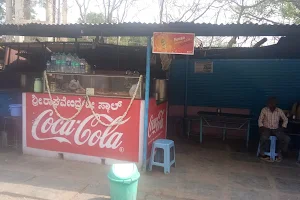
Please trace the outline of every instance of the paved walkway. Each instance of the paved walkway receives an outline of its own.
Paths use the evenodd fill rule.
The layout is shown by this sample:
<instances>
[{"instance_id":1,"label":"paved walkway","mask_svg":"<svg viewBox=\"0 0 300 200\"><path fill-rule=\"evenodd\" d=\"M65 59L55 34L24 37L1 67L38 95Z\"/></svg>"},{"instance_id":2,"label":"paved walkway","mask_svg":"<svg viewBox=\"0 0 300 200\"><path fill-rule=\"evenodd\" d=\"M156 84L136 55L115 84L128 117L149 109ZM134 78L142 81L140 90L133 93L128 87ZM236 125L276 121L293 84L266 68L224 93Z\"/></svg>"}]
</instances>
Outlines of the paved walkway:
<instances>
[{"instance_id":1,"label":"paved walkway","mask_svg":"<svg viewBox=\"0 0 300 200\"><path fill-rule=\"evenodd\" d=\"M257 200L261 199L268 200L300 200L300 167L296 166L294 160L281 163L263 163L254 156L250 156L243 153L233 153L219 146L210 148L202 147L198 144L177 144L176 149L177 168L172 168L170 175L164 175L162 170L155 168L153 172L143 173L139 183L138 200L216 200ZM0 200L46 200L51 199L60 200L105 200L109 199L109 184L106 176L109 169L108 166L77 162L46 158L21 155L12 153L0 153Z\"/></svg>"}]
</instances>

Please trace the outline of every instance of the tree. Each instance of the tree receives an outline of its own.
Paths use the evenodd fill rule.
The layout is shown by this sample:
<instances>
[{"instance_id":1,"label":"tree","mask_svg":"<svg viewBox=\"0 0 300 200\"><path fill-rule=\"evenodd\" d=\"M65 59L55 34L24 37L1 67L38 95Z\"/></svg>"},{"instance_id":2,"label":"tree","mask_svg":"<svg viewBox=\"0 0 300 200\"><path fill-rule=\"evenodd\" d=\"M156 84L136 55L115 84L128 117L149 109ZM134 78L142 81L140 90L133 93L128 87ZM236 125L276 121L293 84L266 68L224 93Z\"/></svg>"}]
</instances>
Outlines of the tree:
<instances>
[{"instance_id":1,"label":"tree","mask_svg":"<svg viewBox=\"0 0 300 200\"><path fill-rule=\"evenodd\" d=\"M61 23L66 24L67 22L68 8L69 10L68 3L71 1L65 0L37 0L39 5L46 10L46 22L49 23Z\"/></svg>"},{"instance_id":2,"label":"tree","mask_svg":"<svg viewBox=\"0 0 300 200\"><path fill-rule=\"evenodd\" d=\"M62 23L65 24L67 23L68 7L68 5L67 0L62 0Z\"/></svg>"},{"instance_id":3,"label":"tree","mask_svg":"<svg viewBox=\"0 0 300 200\"><path fill-rule=\"evenodd\" d=\"M282 7L282 13L283 17L289 20L293 23L300 24L300 1L285 1L287 2L283 2Z\"/></svg>"},{"instance_id":4,"label":"tree","mask_svg":"<svg viewBox=\"0 0 300 200\"><path fill-rule=\"evenodd\" d=\"M212 21L209 23L218 23L218 19L223 8L225 3L223 0L165 0L154 0L154 3L157 3L158 7L158 20L156 20L160 23L179 22L196 22L203 21L202 19L209 16ZM212 44L219 44L222 39L221 38L211 37L210 38L206 37L201 38L202 43L212 47Z\"/></svg>"},{"instance_id":5,"label":"tree","mask_svg":"<svg viewBox=\"0 0 300 200\"><path fill-rule=\"evenodd\" d=\"M134 4L139 0L97 0L98 6L103 14L104 14L105 19L105 23L109 23L118 22L118 23L122 22L126 19L127 15L128 12L130 8L134 7Z\"/></svg>"},{"instance_id":6,"label":"tree","mask_svg":"<svg viewBox=\"0 0 300 200\"><path fill-rule=\"evenodd\" d=\"M105 21L104 15L101 13L90 12L86 14L85 13L83 18L83 16L79 16L81 17L77 19L78 23L88 23L95 24L104 23ZM86 41L95 40L95 37L89 37L87 36L83 38L83 41ZM99 38L100 37L96 38L99 39Z\"/></svg>"},{"instance_id":7,"label":"tree","mask_svg":"<svg viewBox=\"0 0 300 200\"><path fill-rule=\"evenodd\" d=\"M94 24L103 23L105 22L105 18L103 14L101 13L89 12L91 13L87 13L85 19L86 17L85 22L83 21L81 17L78 19L78 23L90 23Z\"/></svg>"},{"instance_id":8,"label":"tree","mask_svg":"<svg viewBox=\"0 0 300 200\"><path fill-rule=\"evenodd\" d=\"M300 10L300 1L298 0L283 0L285 4L286 3L289 3L293 5L296 9Z\"/></svg>"},{"instance_id":9,"label":"tree","mask_svg":"<svg viewBox=\"0 0 300 200\"><path fill-rule=\"evenodd\" d=\"M55 23L55 5L53 0L46 0L42 2L41 1L42 7L44 7L46 10L46 22L51 24L54 23Z\"/></svg>"},{"instance_id":10,"label":"tree","mask_svg":"<svg viewBox=\"0 0 300 200\"><path fill-rule=\"evenodd\" d=\"M217 8L221 5L222 1L220 0L190 0L186 1L178 0L154 0L158 2L159 14L159 22L161 23L176 22L180 21L181 22L195 22L205 15L210 10Z\"/></svg>"},{"instance_id":11,"label":"tree","mask_svg":"<svg viewBox=\"0 0 300 200\"><path fill-rule=\"evenodd\" d=\"M35 19L36 15L36 13L33 7L33 6L36 2L32 0L14 0L13 3L15 10L16 11L14 13L16 18L18 14L20 18L20 19L31 20L31 19Z\"/></svg>"},{"instance_id":12,"label":"tree","mask_svg":"<svg viewBox=\"0 0 300 200\"><path fill-rule=\"evenodd\" d=\"M272 16L273 18L279 11L278 7L276 7L276 4L274 0L250 0L252 1L246 0L227 0L227 4L226 8L230 11L231 15L230 17L235 21L233 22L238 24L245 23L260 23L279 24L280 22L272 20ZM229 41L227 46L230 47L237 43L237 38L238 37L234 36ZM243 43L247 41L248 37L247 36L243 42Z\"/></svg>"},{"instance_id":13,"label":"tree","mask_svg":"<svg viewBox=\"0 0 300 200\"><path fill-rule=\"evenodd\" d=\"M12 0L0 0L0 19L2 22L5 18L6 22L7 23L11 23L13 18L13 7Z\"/></svg>"},{"instance_id":14,"label":"tree","mask_svg":"<svg viewBox=\"0 0 300 200\"><path fill-rule=\"evenodd\" d=\"M119 45L134 46L146 46L147 44L147 37L121 37L119 41Z\"/></svg>"},{"instance_id":15,"label":"tree","mask_svg":"<svg viewBox=\"0 0 300 200\"><path fill-rule=\"evenodd\" d=\"M80 15L80 19L81 23L86 23L87 21L87 15L91 0L75 0L76 3L79 9Z\"/></svg>"},{"instance_id":16,"label":"tree","mask_svg":"<svg viewBox=\"0 0 300 200\"><path fill-rule=\"evenodd\" d=\"M31 3L33 3L29 0L24 0L24 19L29 20L31 19L31 5L32 7Z\"/></svg>"},{"instance_id":17,"label":"tree","mask_svg":"<svg viewBox=\"0 0 300 200\"><path fill-rule=\"evenodd\" d=\"M145 37L119 37L119 39L116 37L108 37L110 38L106 38L106 43L113 44L123 45L128 46L145 46L147 43L147 38ZM95 24L103 23L105 22L105 18L103 14L101 13L100 13L91 12L86 14L86 23L90 23ZM83 37L85 38L80 41L92 40L96 38L95 37ZM78 23L82 23L82 19L80 17L78 20Z\"/></svg>"}]
</instances>

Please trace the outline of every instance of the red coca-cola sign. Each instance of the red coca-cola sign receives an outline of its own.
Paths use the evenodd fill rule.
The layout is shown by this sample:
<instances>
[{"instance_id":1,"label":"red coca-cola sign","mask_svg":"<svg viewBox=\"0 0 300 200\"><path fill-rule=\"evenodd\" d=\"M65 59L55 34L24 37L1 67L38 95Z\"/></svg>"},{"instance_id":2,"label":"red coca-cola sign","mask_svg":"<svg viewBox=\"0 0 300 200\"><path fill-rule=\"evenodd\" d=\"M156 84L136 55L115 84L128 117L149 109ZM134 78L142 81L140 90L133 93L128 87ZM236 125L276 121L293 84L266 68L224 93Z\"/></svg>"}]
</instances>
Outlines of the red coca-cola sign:
<instances>
[{"instance_id":1,"label":"red coca-cola sign","mask_svg":"<svg viewBox=\"0 0 300 200\"><path fill-rule=\"evenodd\" d=\"M148 122L148 135L147 154L147 158L149 158L151 154L152 145L154 141L158 139L162 139L166 138L167 126L167 102L159 104L159 105L156 104L156 100L154 98L150 99L149 107Z\"/></svg>"},{"instance_id":2,"label":"red coca-cola sign","mask_svg":"<svg viewBox=\"0 0 300 200\"><path fill-rule=\"evenodd\" d=\"M121 120L119 120L129 105L130 99L103 98L99 97L90 97L90 105L83 96L75 96L53 95L51 100L48 94L36 94L26 93L26 146L28 147L52 151L73 153L128 161L138 162L139 148L140 104L140 100L135 100L126 116ZM58 113L65 118L69 118L79 111L79 113L73 120L64 120L59 117L53 108L54 105L57 109ZM120 125L106 126L117 120ZM91 106L95 113L91 112Z\"/></svg>"}]
</instances>

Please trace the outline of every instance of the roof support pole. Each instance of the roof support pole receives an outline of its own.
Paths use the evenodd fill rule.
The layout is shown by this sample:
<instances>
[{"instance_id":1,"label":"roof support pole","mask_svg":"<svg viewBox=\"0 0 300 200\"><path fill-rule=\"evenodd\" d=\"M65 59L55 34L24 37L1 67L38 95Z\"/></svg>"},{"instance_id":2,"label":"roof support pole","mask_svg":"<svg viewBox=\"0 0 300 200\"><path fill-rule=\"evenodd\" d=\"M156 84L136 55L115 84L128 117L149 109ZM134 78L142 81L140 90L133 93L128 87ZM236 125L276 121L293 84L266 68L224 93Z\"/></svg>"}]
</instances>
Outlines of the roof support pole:
<instances>
[{"instance_id":1,"label":"roof support pole","mask_svg":"<svg viewBox=\"0 0 300 200\"><path fill-rule=\"evenodd\" d=\"M143 157L142 170L145 171L146 171L147 165L147 154L148 136L148 119L149 101L150 83L150 73L151 55L151 36L148 36L147 40L147 44L146 63L146 70L145 87L145 91L144 118L144 124L143 149Z\"/></svg>"},{"instance_id":2,"label":"roof support pole","mask_svg":"<svg viewBox=\"0 0 300 200\"><path fill-rule=\"evenodd\" d=\"M20 47L21 43L18 43L18 49L17 62L18 67L19 67L19 63L20 53Z\"/></svg>"},{"instance_id":3,"label":"roof support pole","mask_svg":"<svg viewBox=\"0 0 300 200\"><path fill-rule=\"evenodd\" d=\"M186 58L185 69L185 93L184 108L184 117L187 117L187 113L188 101L188 76L189 68L188 70L189 66L189 57L187 54Z\"/></svg>"}]
</instances>

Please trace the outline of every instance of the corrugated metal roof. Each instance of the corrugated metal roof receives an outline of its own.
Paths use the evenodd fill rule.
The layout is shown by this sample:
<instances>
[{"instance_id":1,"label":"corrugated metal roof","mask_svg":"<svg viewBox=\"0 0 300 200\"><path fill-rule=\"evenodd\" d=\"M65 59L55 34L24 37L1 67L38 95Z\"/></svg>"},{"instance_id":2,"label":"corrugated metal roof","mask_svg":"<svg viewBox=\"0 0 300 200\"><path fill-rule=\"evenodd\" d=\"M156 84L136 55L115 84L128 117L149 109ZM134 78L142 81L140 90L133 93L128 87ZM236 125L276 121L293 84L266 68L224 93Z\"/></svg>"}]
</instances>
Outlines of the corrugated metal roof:
<instances>
[{"instance_id":1,"label":"corrugated metal roof","mask_svg":"<svg viewBox=\"0 0 300 200\"><path fill-rule=\"evenodd\" d=\"M41 23L19 24L0 24L0 35L14 35L52 37L70 37L93 36L97 35L102 36L151 36L155 32L183 32L194 33L198 36L298 36L300 33L300 25L278 24L279 25L261 24L205 24L177 22L165 24L161 24L151 23L152 24L131 22L132 23L120 23L110 24L106 23L102 24L45 24Z\"/></svg>"}]
</instances>

